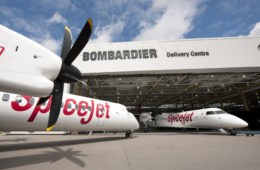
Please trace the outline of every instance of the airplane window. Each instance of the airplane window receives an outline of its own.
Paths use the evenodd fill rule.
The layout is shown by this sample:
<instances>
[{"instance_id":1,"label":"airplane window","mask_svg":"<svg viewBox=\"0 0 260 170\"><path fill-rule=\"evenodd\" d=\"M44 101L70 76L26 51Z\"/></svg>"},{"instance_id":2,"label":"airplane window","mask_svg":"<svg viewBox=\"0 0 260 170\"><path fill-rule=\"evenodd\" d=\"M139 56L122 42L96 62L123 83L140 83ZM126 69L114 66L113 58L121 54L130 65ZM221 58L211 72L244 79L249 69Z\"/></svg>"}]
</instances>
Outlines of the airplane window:
<instances>
[{"instance_id":1,"label":"airplane window","mask_svg":"<svg viewBox=\"0 0 260 170\"><path fill-rule=\"evenodd\" d=\"M226 112L222 110L214 111L218 114L225 114Z\"/></svg>"},{"instance_id":2,"label":"airplane window","mask_svg":"<svg viewBox=\"0 0 260 170\"><path fill-rule=\"evenodd\" d=\"M21 103L22 101L22 97L20 96L16 96L15 102L16 100L17 103Z\"/></svg>"},{"instance_id":3,"label":"airplane window","mask_svg":"<svg viewBox=\"0 0 260 170\"><path fill-rule=\"evenodd\" d=\"M64 104L62 101L61 108L63 108Z\"/></svg>"},{"instance_id":4,"label":"airplane window","mask_svg":"<svg viewBox=\"0 0 260 170\"><path fill-rule=\"evenodd\" d=\"M68 105L68 109L71 109L72 106L70 102Z\"/></svg>"},{"instance_id":5,"label":"airplane window","mask_svg":"<svg viewBox=\"0 0 260 170\"><path fill-rule=\"evenodd\" d=\"M207 110L206 115L212 115L216 113L213 111L208 111Z\"/></svg>"},{"instance_id":6,"label":"airplane window","mask_svg":"<svg viewBox=\"0 0 260 170\"><path fill-rule=\"evenodd\" d=\"M30 98L29 100L29 104L34 104L35 99L34 98Z\"/></svg>"},{"instance_id":7,"label":"airplane window","mask_svg":"<svg viewBox=\"0 0 260 170\"><path fill-rule=\"evenodd\" d=\"M85 105L83 105L82 108L82 110L85 110Z\"/></svg>"},{"instance_id":8,"label":"airplane window","mask_svg":"<svg viewBox=\"0 0 260 170\"><path fill-rule=\"evenodd\" d=\"M88 109L90 112L92 109L92 107L90 105Z\"/></svg>"},{"instance_id":9,"label":"airplane window","mask_svg":"<svg viewBox=\"0 0 260 170\"><path fill-rule=\"evenodd\" d=\"M2 99L4 101L8 101L10 97L10 95L8 94L3 94Z\"/></svg>"},{"instance_id":10,"label":"airplane window","mask_svg":"<svg viewBox=\"0 0 260 170\"><path fill-rule=\"evenodd\" d=\"M78 110L78 104L76 104L75 107L76 110Z\"/></svg>"}]
</instances>

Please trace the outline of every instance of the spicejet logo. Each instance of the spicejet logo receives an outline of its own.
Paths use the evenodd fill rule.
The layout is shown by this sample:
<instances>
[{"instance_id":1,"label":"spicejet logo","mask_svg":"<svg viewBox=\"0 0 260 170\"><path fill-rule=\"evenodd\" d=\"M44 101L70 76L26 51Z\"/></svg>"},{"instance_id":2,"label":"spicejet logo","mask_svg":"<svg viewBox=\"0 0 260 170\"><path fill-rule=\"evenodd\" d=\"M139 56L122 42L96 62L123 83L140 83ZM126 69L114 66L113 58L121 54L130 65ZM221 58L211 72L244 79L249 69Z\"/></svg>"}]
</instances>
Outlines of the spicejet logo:
<instances>
[{"instance_id":1,"label":"spicejet logo","mask_svg":"<svg viewBox=\"0 0 260 170\"><path fill-rule=\"evenodd\" d=\"M192 117L194 113L193 111L191 114L185 113L186 114L171 115L168 116L168 123L169 121L172 125L173 123L174 122L181 122L184 126L185 124L185 122L192 122Z\"/></svg>"},{"instance_id":2,"label":"spicejet logo","mask_svg":"<svg viewBox=\"0 0 260 170\"><path fill-rule=\"evenodd\" d=\"M78 105L78 110L74 109L68 109L69 105L69 103L73 103L75 105L77 104L76 100L69 98L65 100L65 103L63 109L63 114L67 116L73 115L75 111L79 117L81 117L80 123L84 125L84 124L88 124L92 119L95 111L96 118L100 118L104 117L109 120L110 116L109 112L110 110L110 105L107 103L104 104L98 103L95 104L94 100L86 101L80 101ZM48 105L43 108L40 106L36 106L33 111L31 115L27 121L32 123L35 119L38 113L46 113L50 111L52 97L51 96L47 103L47 104ZM27 96L21 96L28 102L24 105L25 104L21 105L15 101L14 100L11 104L12 109L16 111L24 111L28 110L33 107L33 104L30 104L29 101L31 97ZM85 108L91 108L88 110L82 110L83 106L85 106Z\"/></svg>"},{"instance_id":3,"label":"spicejet logo","mask_svg":"<svg viewBox=\"0 0 260 170\"><path fill-rule=\"evenodd\" d=\"M5 49L4 47L0 46L0 56L1 56Z\"/></svg>"}]
</instances>

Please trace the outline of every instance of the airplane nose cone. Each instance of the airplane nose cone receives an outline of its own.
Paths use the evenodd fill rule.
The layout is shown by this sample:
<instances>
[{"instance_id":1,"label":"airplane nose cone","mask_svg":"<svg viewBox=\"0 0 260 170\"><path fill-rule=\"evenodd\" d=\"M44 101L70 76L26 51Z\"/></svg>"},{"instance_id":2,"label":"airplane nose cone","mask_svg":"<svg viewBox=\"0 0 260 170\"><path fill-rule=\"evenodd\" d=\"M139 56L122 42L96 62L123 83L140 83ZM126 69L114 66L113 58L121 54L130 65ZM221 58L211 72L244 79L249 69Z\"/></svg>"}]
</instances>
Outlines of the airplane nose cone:
<instances>
[{"instance_id":1,"label":"airplane nose cone","mask_svg":"<svg viewBox=\"0 0 260 170\"><path fill-rule=\"evenodd\" d=\"M247 127L248 125L248 123L236 116L228 114L224 114L226 115L222 115L222 119L221 119L223 122L223 128L240 128Z\"/></svg>"},{"instance_id":2,"label":"airplane nose cone","mask_svg":"<svg viewBox=\"0 0 260 170\"><path fill-rule=\"evenodd\" d=\"M233 125L237 128L241 128L249 126L247 125L249 124L245 121L237 117L236 118L233 123L235 124Z\"/></svg>"},{"instance_id":3,"label":"airplane nose cone","mask_svg":"<svg viewBox=\"0 0 260 170\"><path fill-rule=\"evenodd\" d=\"M135 129L134 130L140 129L139 128L140 126L136 118L135 117L135 121L134 125Z\"/></svg>"},{"instance_id":4,"label":"airplane nose cone","mask_svg":"<svg viewBox=\"0 0 260 170\"><path fill-rule=\"evenodd\" d=\"M128 114L127 114L130 119L131 124L130 122L130 124L132 129L130 130L136 130L140 128L138 127L140 127L138 122L136 118L132 113L128 112Z\"/></svg>"},{"instance_id":5,"label":"airplane nose cone","mask_svg":"<svg viewBox=\"0 0 260 170\"><path fill-rule=\"evenodd\" d=\"M248 125L249 124L245 121L243 120L242 119L240 123L241 127L247 127Z\"/></svg>"}]
</instances>

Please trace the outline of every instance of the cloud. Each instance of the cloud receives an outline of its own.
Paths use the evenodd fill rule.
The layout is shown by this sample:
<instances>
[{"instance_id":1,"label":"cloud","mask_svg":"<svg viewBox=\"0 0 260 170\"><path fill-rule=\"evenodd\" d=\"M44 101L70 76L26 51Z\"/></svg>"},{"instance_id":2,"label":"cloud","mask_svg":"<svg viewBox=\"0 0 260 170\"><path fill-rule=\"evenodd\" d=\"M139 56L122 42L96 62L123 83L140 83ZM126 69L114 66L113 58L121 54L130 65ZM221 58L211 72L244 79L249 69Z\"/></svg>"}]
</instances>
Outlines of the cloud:
<instances>
[{"instance_id":1,"label":"cloud","mask_svg":"<svg viewBox=\"0 0 260 170\"><path fill-rule=\"evenodd\" d=\"M57 23L66 24L67 20L63 18L61 14L57 12L56 12L49 18L36 17L28 18L25 19L24 14L22 11L16 8L11 8L3 6L1 6L0 9L0 14L4 15L8 20L8 27L20 33L21 33L46 47L48 49L56 53L60 50L61 46L61 41L56 39L52 36L51 32L53 32L53 28L52 25Z\"/></svg>"},{"instance_id":2,"label":"cloud","mask_svg":"<svg viewBox=\"0 0 260 170\"><path fill-rule=\"evenodd\" d=\"M193 29L192 21L194 17L199 11L198 6L203 1L199 0L190 1L174 0L176 1L168 0L164 0L156 1L158 0L153 0L152 8L147 10L146 12L148 16L147 16L146 20L141 20L139 26L141 29L140 33L133 39L137 41L144 40L170 40L174 39L183 38L185 34Z\"/></svg>"},{"instance_id":3,"label":"cloud","mask_svg":"<svg viewBox=\"0 0 260 170\"><path fill-rule=\"evenodd\" d=\"M56 12L55 12L52 17L47 20L48 23L50 24L54 23L58 23L59 24L60 23L65 25L69 22L64 18L62 17L60 13Z\"/></svg>"},{"instance_id":4,"label":"cloud","mask_svg":"<svg viewBox=\"0 0 260 170\"><path fill-rule=\"evenodd\" d=\"M59 51L61 47L61 40L56 40L49 34L51 33L48 33L43 36L41 37L35 37L31 38L33 39L38 42L39 42L45 47L53 52L57 54Z\"/></svg>"},{"instance_id":5,"label":"cloud","mask_svg":"<svg viewBox=\"0 0 260 170\"><path fill-rule=\"evenodd\" d=\"M21 15L22 13L22 11L18 10L20 9L5 7L6 6L1 6L0 9L0 13L1 13L6 17L16 17L17 15Z\"/></svg>"},{"instance_id":6,"label":"cloud","mask_svg":"<svg viewBox=\"0 0 260 170\"><path fill-rule=\"evenodd\" d=\"M98 22L94 23L94 38L92 42L130 41L157 40L170 40L178 38L182 38L189 32L194 28L192 22L195 16L201 12L199 5L205 0L153 0L131 1L110 0L102 2L97 1L93 4L92 11L99 11L95 17L98 18Z\"/></svg>"},{"instance_id":7,"label":"cloud","mask_svg":"<svg viewBox=\"0 0 260 170\"><path fill-rule=\"evenodd\" d=\"M31 0L31 4L32 3L35 5L33 6L41 7L40 11L41 10L54 10L52 9L59 10L76 10L76 6L72 2L71 0Z\"/></svg>"},{"instance_id":8,"label":"cloud","mask_svg":"<svg viewBox=\"0 0 260 170\"><path fill-rule=\"evenodd\" d=\"M101 42L109 42L113 41L114 37L119 35L122 31L125 25L126 24L122 21L120 20L116 21L118 22L112 23L103 27L102 26L98 26L95 30L94 33L96 36L96 38L92 39L91 42L96 42L94 43Z\"/></svg>"},{"instance_id":9,"label":"cloud","mask_svg":"<svg viewBox=\"0 0 260 170\"><path fill-rule=\"evenodd\" d=\"M248 36L260 36L260 22L259 22L257 23L256 23L254 27L250 32Z\"/></svg>"}]
</instances>

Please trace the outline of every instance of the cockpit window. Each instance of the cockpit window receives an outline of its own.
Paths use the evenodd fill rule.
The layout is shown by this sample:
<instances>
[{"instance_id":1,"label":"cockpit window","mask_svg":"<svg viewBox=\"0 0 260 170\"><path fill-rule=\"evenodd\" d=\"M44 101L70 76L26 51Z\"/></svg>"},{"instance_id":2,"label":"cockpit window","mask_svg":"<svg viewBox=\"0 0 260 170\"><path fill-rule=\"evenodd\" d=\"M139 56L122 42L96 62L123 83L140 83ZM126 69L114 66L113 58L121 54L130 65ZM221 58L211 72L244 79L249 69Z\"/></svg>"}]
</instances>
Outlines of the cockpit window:
<instances>
[{"instance_id":1,"label":"cockpit window","mask_svg":"<svg viewBox=\"0 0 260 170\"><path fill-rule=\"evenodd\" d=\"M226 112L222 110L214 111L218 114L225 114Z\"/></svg>"},{"instance_id":2,"label":"cockpit window","mask_svg":"<svg viewBox=\"0 0 260 170\"><path fill-rule=\"evenodd\" d=\"M212 115L216 113L213 111L208 111L207 110L206 115Z\"/></svg>"},{"instance_id":3,"label":"cockpit window","mask_svg":"<svg viewBox=\"0 0 260 170\"><path fill-rule=\"evenodd\" d=\"M206 115L221 114L225 114L226 112L222 110L218 110L214 111L208 111L207 110Z\"/></svg>"}]
</instances>

